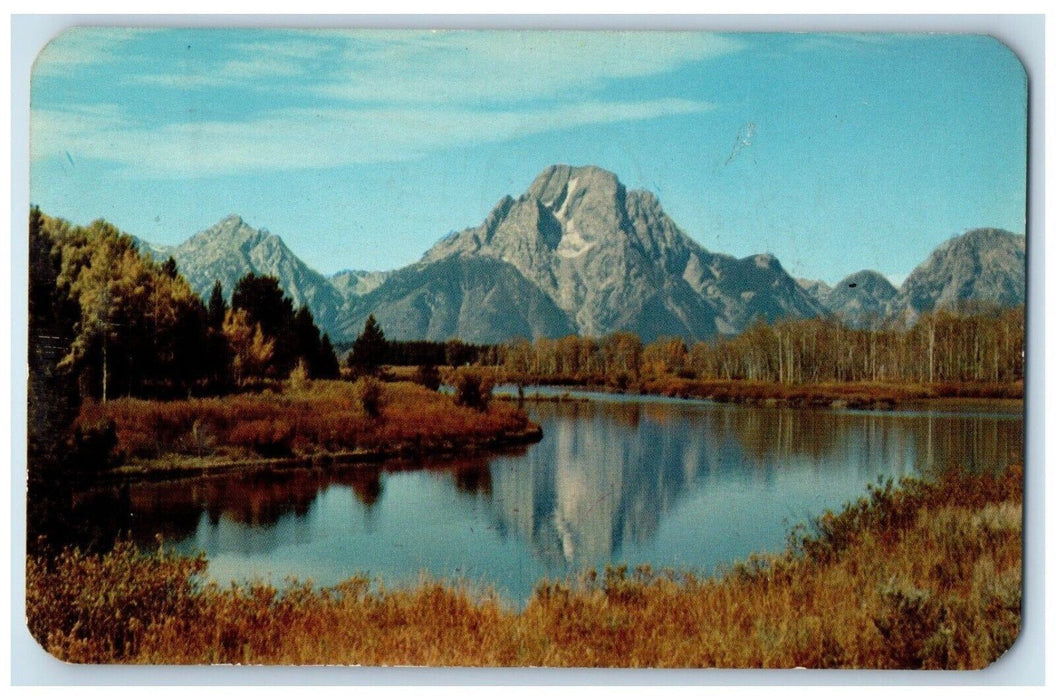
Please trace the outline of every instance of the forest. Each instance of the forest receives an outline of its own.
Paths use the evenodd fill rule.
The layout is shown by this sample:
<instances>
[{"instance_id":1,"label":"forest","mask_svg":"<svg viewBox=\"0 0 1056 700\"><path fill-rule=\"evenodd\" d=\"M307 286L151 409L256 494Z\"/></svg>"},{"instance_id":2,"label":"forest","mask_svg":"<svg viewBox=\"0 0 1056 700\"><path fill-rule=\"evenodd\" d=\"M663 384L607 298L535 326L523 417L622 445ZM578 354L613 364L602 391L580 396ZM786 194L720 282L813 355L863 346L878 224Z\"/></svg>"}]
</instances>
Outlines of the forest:
<instances>
[{"instance_id":1,"label":"forest","mask_svg":"<svg viewBox=\"0 0 1056 700\"><path fill-rule=\"evenodd\" d=\"M941 309L923 314L915 323L893 322L876 329L854 329L833 318L791 320L771 324L757 323L739 335L688 345L681 338L667 337L645 344L633 333L618 332L599 339L571 336L559 339L523 340L497 347L496 361L513 381L629 386L647 378L676 377L684 379L764 382L790 385L847 382L900 383L983 382L1004 384L1022 382L1024 374L1024 307L1011 309L968 304L954 310Z\"/></svg>"}]
</instances>

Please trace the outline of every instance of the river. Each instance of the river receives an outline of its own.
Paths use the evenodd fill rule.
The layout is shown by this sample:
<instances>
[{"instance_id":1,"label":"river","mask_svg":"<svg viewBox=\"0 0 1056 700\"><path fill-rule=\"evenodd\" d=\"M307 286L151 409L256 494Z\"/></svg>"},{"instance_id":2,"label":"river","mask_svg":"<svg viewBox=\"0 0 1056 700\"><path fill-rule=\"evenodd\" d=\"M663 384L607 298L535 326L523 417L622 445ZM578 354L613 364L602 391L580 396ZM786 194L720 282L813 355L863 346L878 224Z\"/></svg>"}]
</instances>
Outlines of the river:
<instances>
[{"instance_id":1,"label":"river","mask_svg":"<svg viewBox=\"0 0 1056 700\"><path fill-rule=\"evenodd\" d=\"M711 573L755 553L780 551L792 527L865 494L869 484L951 466L991 470L1022 462L1023 414L997 411L857 411L751 407L648 397L592 395L591 400L526 402L526 411L543 427L543 441L527 448L471 458L224 476L131 486L133 537L146 544L159 536L182 553L205 552L211 577L220 582L266 578L279 585L289 577L327 587L358 573L381 580L387 588L412 584L425 577L464 582L475 590L492 589L512 605L525 601L540 578L560 579L610 563Z\"/></svg>"}]
</instances>

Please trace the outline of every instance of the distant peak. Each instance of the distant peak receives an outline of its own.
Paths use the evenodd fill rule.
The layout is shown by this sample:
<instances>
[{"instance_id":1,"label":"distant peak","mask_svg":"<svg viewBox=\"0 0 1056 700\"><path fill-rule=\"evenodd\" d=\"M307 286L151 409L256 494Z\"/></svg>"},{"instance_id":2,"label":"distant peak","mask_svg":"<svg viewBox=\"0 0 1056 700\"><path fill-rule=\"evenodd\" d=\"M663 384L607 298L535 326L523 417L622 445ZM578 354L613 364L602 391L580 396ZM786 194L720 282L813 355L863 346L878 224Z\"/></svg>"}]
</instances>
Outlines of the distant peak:
<instances>
[{"instance_id":1,"label":"distant peak","mask_svg":"<svg viewBox=\"0 0 1056 700\"><path fill-rule=\"evenodd\" d=\"M239 225L245 223L243 219L240 215L232 213L223 218L219 223L223 225Z\"/></svg>"},{"instance_id":2,"label":"distant peak","mask_svg":"<svg viewBox=\"0 0 1056 700\"><path fill-rule=\"evenodd\" d=\"M1024 239L1023 234L1016 234L1003 229L993 228L974 228L966 231L960 235L953 238L950 242L957 242L979 244L989 244L995 241L1002 240L1006 240L1011 241Z\"/></svg>"},{"instance_id":3,"label":"distant peak","mask_svg":"<svg viewBox=\"0 0 1056 700\"><path fill-rule=\"evenodd\" d=\"M560 164L550 166L539 174L528 189L527 194L538 199L548 206L561 201L562 196L573 182L578 190L615 191L623 187L614 173L593 165L577 166Z\"/></svg>"}]
</instances>

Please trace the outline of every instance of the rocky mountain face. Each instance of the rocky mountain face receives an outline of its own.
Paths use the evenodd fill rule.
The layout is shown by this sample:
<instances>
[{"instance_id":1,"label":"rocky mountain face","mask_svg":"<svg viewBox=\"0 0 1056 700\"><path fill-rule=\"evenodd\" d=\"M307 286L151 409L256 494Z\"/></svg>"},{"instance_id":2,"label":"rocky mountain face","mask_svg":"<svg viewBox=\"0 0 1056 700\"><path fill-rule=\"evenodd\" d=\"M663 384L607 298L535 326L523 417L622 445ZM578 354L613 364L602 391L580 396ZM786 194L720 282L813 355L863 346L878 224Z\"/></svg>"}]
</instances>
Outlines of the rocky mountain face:
<instances>
[{"instance_id":1,"label":"rocky mountain face","mask_svg":"<svg viewBox=\"0 0 1056 700\"><path fill-rule=\"evenodd\" d=\"M832 287L818 280L796 280L802 289L829 312L853 326L869 327L897 317L911 322L922 313L938 308L953 308L964 302L978 302L1003 306L1017 306L1025 302L1025 236L998 229L983 228L971 230L942 244L906 278L902 286L896 289L883 275L875 271L865 270L852 274Z\"/></svg>"},{"instance_id":2,"label":"rocky mountain face","mask_svg":"<svg viewBox=\"0 0 1056 700\"><path fill-rule=\"evenodd\" d=\"M619 330L632 330L648 341L662 335L677 335L692 341L740 331L755 318L809 317L825 313L768 254L739 259L706 251L684 234L663 210L655 196L645 191L627 191L612 173L595 167L560 166L547 168L518 199L504 196L481 225L449 236L429 250L419 264L424 268L451 259L504 261L549 298L578 334L600 336Z\"/></svg>"},{"instance_id":3,"label":"rocky mountain face","mask_svg":"<svg viewBox=\"0 0 1056 700\"><path fill-rule=\"evenodd\" d=\"M571 334L576 330L568 318L546 295L508 263L496 259L451 257L427 264L418 263L394 272L385 282L364 296L350 299L335 332L339 338L354 338L362 329L368 315L373 314L390 339L418 339L441 340L456 338L473 343L487 343L516 338L559 337Z\"/></svg>"},{"instance_id":4,"label":"rocky mountain face","mask_svg":"<svg viewBox=\"0 0 1056 700\"><path fill-rule=\"evenodd\" d=\"M377 288L391 275L393 271L343 270L330 276L329 281L346 299L365 295Z\"/></svg>"},{"instance_id":5,"label":"rocky mountain face","mask_svg":"<svg viewBox=\"0 0 1056 700\"><path fill-rule=\"evenodd\" d=\"M937 308L949 308L966 301L993 303L1002 306L1016 306L1024 303L1026 286L1025 237L998 229L984 228L971 230L942 244L908 276L899 290L895 304L898 311L905 314L911 320L921 313Z\"/></svg>"},{"instance_id":6,"label":"rocky mountain face","mask_svg":"<svg viewBox=\"0 0 1056 700\"><path fill-rule=\"evenodd\" d=\"M320 326L326 331L336 324L345 298L331 282L300 260L285 244L279 236L270 233L265 229L255 229L236 215L231 215L179 245L170 248L139 242L140 250L161 261L172 255L181 272L203 299L208 299L216 280L221 282L225 295L229 298L240 278L249 272L277 277L282 289L294 301L294 306L307 305Z\"/></svg>"},{"instance_id":7,"label":"rocky mountain face","mask_svg":"<svg viewBox=\"0 0 1056 700\"><path fill-rule=\"evenodd\" d=\"M893 313L893 301L898 292L888 279L878 272L870 270L863 270L848 276L840 281L833 287L829 288L823 283L814 287L812 296L824 307L841 320L855 327L869 327L877 325Z\"/></svg>"},{"instance_id":8,"label":"rocky mountain face","mask_svg":"<svg viewBox=\"0 0 1056 700\"><path fill-rule=\"evenodd\" d=\"M816 302L820 305L825 306L825 301L832 290L831 286L821 280L816 280L801 278L796 278L797 284Z\"/></svg>"},{"instance_id":9,"label":"rocky mountain face","mask_svg":"<svg viewBox=\"0 0 1056 700\"><path fill-rule=\"evenodd\" d=\"M879 272L856 272L832 287L821 281L791 279L774 256L762 254L739 259L706 250L679 230L652 193L626 189L613 174L597 167L548 167L519 198L503 197L480 225L450 235L435 244L417 263L396 271L345 270L327 278L305 265L275 234L253 228L234 214L171 249L138 240L140 250L161 261L171 255L194 288L206 299L217 279L228 296L246 272L274 275L296 305L307 304L319 324L337 342L355 338L369 313L376 316L389 338L445 340L454 337L477 343L578 334L600 336L619 330L634 331L646 342L668 334L691 341L739 333L756 319L773 320L833 315L855 326L867 326L898 316L911 321L924 311L972 300L1011 306L1023 303L1025 292L1025 237L994 229L972 230L941 245L896 289Z\"/></svg>"}]
</instances>

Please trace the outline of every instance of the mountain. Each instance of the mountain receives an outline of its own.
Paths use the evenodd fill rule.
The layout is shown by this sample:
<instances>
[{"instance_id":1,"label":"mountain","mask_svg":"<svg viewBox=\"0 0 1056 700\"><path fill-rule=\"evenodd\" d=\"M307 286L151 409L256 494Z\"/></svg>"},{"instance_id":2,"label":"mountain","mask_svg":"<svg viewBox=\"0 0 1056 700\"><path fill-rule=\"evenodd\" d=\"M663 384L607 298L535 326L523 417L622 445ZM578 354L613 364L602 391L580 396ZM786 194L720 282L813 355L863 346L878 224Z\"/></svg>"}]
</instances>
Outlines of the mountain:
<instances>
[{"instance_id":1,"label":"mountain","mask_svg":"<svg viewBox=\"0 0 1056 700\"><path fill-rule=\"evenodd\" d=\"M203 299L208 299L215 281L221 281L225 294L229 299L238 280L248 272L277 277L281 288L293 300L295 307L307 304L320 328L328 330L336 324L345 299L339 290L322 275L306 265L285 244L280 237L262 229L253 228L237 215L230 215L211 227L195 235L180 245L172 247L157 246L137 239L140 250L159 260L172 256L181 272Z\"/></svg>"},{"instance_id":2,"label":"mountain","mask_svg":"<svg viewBox=\"0 0 1056 700\"><path fill-rule=\"evenodd\" d=\"M797 284L816 302L820 305L827 308L826 303L828 296L832 291L832 287L822 280L816 280L801 278L796 278Z\"/></svg>"},{"instance_id":3,"label":"mountain","mask_svg":"<svg viewBox=\"0 0 1056 700\"><path fill-rule=\"evenodd\" d=\"M823 305L839 318L853 326L870 326L881 321L891 315L892 303L898 292L888 279L878 272L870 270L862 270L848 276L839 282L824 295L822 301Z\"/></svg>"},{"instance_id":4,"label":"mountain","mask_svg":"<svg viewBox=\"0 0 1056 700\"><path fill-rule=\"evenodd\" d=\"M351 299L335 332L338 338L354 338L362 329L368 315L373 313L389 339L420 339L443 340L454 338L473 343L486 343L518 338L559 337L574 333L576 329L567 316L546 295L508 263L495 259L451 257L428 264L415 264L392 273L383 284L362 297Z\"/></svg>"},{"instance_id":5,"label":"mountain","mask_svg":"<svg viewBox=\"0 0 1056 700\"><path fill-rule=\"evenodd\" d=\"M619 330L631 330L647 341L662 335L678 335L690 341L739 332L756 318L813 317L825 311L804 292L771 255L756 255L740 259L707 251L683 233L662 209L656 197L647 191L627 190L614 174L593 166L579 167L557 165L543 171L520 198L503 197L481 225L447 236L430 249L416 266L416 280L431 280L433 266L451 260L503 262L539 291L568 318L572 330L583 335L600 336ZM395 283L395 276L357 302L357 316L385 309L369 305L387 296L387 286ZM485 338L504 340L498 330ZM546 320L548 325L559 325L555 319Z\"/></svg>"},{"instance_id":6,"label":"mountain","mask_svg":"<svg viewBox=\"0 0 1056 700\"><path fill-rule=\"evenodd\" d=\"M392 271L343 270L330 276L329 282L346 298L362 296L372 291L382 284L392 273Z\"/></svg>"},{"instance_id":7,"label":"mountain","mask_svg":"<svg viewBox=\"0 0 1056 700\"><path fill-rule=\"evenodd\" d=\"M1003 306L1018 306L1025 302L1026 276L1025 237L1000 229L982 228L969 231L942 244L906 278L894 302L895 308L911 319L924 312L941 307L948 308L967 301L991 303Z\"/></svg>"},{"instance_id":8,"label":"mountain","mask_svg":"<svg viewBox=\"0 0 1056 700\"><path fill-rule=\"evenodd\" d=\"M596 167L557 165L545 169L519 197L504 196L480 225L441 238L417 263L393 272L345 270L327 278L305 265L278 237L233 215L172 248L137 240L140 250L161 261L171 255L197 292L206 299L218 278L229 297L238 279L248 272L275 276L296 305L308 304L318 324L337 342L356 338L368 314L375 314L389 338L445 340L455 336L476 343L577 334L600 336L619 330L634 331L646 342L668 334L691 341L739 333L757 318L767 321L833 315L857 327L900 316L912 322L921 312L975 300L1009 306L1023 304L1025 292L1025 237L996 229L974 229L941 245L896 290L882 274L864 269L830 287L822 281L792 279L773 255L763 254L740 258L707 251L681 231L649 191L627 190L614 174Z\"/></svg>"}]
</instances>

